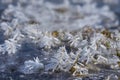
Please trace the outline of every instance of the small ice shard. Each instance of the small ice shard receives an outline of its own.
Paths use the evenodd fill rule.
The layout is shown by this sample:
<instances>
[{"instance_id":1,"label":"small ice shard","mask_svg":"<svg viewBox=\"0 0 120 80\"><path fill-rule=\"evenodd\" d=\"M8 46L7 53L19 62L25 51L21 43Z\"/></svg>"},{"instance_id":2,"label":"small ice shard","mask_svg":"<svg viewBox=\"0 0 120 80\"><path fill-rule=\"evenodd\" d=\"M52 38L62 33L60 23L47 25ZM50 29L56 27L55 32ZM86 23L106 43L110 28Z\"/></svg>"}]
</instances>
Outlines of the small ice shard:
<instances>
[{"instance_id":1,"label":"small ice shard","mask_svg":"<svg viewBox=\"0 0 120 80\"><path fill-rule=\"evenodd\" d=\"M107 58L103 57L104 56L99 55L97 59L97 62L94 64L103 64L101 63L107 64L108 62Z\"/></svg>"}]
</instances>

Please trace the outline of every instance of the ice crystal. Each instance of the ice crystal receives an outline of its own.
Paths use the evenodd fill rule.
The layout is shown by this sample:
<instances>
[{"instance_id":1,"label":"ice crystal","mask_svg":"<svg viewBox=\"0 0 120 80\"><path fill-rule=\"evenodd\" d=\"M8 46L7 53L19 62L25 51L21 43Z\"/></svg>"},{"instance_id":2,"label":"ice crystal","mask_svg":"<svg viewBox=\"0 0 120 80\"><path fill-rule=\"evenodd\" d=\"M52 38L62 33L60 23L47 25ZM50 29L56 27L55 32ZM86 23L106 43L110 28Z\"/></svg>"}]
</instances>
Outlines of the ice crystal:
<instances>
[{"instance_id":1,"label":"ice crystal","mask_svg":"<svg viewBox=\"0 0 120 80\"><path fill-rule=\"evenodd\" d=\"M1 29L5 31L4 34L5 35L9 35L11 33L12 29L8 24L3 22L2 24L1 22Z\"/></svg>"},{"instance_id":2,"label":"ice crystal","mask_svg":"<svg viewBox=\"0 0 120 80\"><path fill-rule=\"evenodd\" d=\"M43 62L42 64L37 56L36 58L33 59L35 60L29 60L24 62L24 66L21 67L20 70L21 71L26 74L31 74L37 72L38 72L43 69L44 69L44 67Z\"/></svg>"},{"instance_id":3,"label":"ice crystal","mask_svg":"<svg viewBox=\"0 0 120 80\"><path fill-rule=\"evenodd\" d=\"M21 45L17 44L17 42L13 39L8 39L10 40L5 40L5 43L1 45L1 51L4 55L5 53L6 52L9 54L15 54L20 46Z\"/></svg>"},{"instance_id":4,"label":"ice crystal","mask_svg":"<svg viewBox=\"0 0 120 80\"><path fill-rule=\"evenodd\" d=\"M39 42L40 45L38 46L43 47L50 49L51 47L55 47L56 45L60 44L60 40L54 37L50 34L46 32L45 35L42 36L42 40L41 38Z\"/></svg>"},{"instance_id":5,"label":"ice crystal","mask_svg":"<svg viewBox=\"0 0 120 80\"><path fill-rule=\"evenodd\" d=\"M64 71L68 71L72 65L74 61L74 60L71 59L65 48L66 47L60 47L56 54L52 57L54 58L51 58L50 64L48 64L48 67L49 68L52 68L50 67L49 66L51 66L52 64L53 68L52 66L53 71L58 70L59 70L59 69ZM47 69L47 71L48 70L50 69Z\"/></svg>"}]
</instances>

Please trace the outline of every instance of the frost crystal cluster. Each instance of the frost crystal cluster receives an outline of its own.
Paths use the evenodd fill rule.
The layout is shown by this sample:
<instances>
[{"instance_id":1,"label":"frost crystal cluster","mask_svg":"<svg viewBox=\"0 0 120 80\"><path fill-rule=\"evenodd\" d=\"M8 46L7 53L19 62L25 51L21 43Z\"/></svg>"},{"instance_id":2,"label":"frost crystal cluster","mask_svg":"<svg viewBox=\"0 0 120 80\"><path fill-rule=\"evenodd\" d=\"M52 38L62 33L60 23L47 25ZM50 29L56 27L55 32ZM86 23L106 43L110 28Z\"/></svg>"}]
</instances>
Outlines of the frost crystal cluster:
<instances>
[{"instance_id":1,"label":"frost crystal cluster","mask_svg":"<svg viewBox=\"0 0 120 80\"><path fill-rule=\"evenodd\" d=\"M70 74L77 79L78 77L82 77L89 76L95 72L99 72L105 69L116 70L120 70L120 34L119 30L108 30L112 27L118 27L119 23L115 14L110 9L108 5L105 5L101 7L97 7L97 2L93 0L63 0L63 3L57 4L48 1L42 0L17 0L16 5L10 4L8 6L4 11L1 16L0 23L0 30L2 42L0 44L0 55L7 58L4 62L0 63L0 71L4 72L8 70L7 66L16 65L17 69L16 70L22 73L27 74L42 73L46 73L51 74L64 72ZM12 3L12 0L1 0L1 3L4 4ZM104 4L108 2L107 0L103 0Z\"/></svg>"}]
</instances>

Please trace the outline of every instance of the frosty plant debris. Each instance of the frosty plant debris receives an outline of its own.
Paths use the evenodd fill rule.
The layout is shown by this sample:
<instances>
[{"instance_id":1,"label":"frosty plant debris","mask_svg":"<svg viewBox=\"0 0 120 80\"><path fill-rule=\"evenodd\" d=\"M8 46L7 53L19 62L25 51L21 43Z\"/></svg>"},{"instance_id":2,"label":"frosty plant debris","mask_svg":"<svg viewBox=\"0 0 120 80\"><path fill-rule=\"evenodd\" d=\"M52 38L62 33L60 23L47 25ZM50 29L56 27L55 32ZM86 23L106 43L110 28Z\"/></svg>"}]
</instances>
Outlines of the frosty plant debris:
<instances>
[{"instance_id":1,"label":"frosty plant debris","mask_svg":"<svg viewBox=\"0 0 120 80\"><path fill-rule=\"evenodd\" d=\"M14 62L18 64L17 69L21 72L25 74L44 73L50 73L52 74L56 73L65 72L71 74L71 76L79 77L88 76L95 73L91 72L93 71L98 72L102 70L106 69L106 67L100 67L102 66L106 66L110 68L108 69L114 70L112 69L116 70L120 69L120 34L119 30L113 31L115 30L110 30L108 29L114 26L118 26L118 21L115 15L109 8L109 6L105 5L101 7L97 7L97 3L95 2L91 2L94 0L81 0L80 3L84 3L84 5L72 5L69 0L64 0L63 3L57 5L50 2L46 2L42 0L28 0L18 0L16 5L14 5L10 4L4 11L1 17L0 28L0 32L3 33L4 41L0 45L0 55L10 56L13 57L13 64ZM26 44L33 44L29 47L33 47L28 50L24 50L23 47L28 48ZM20 61L17 59L22 59ZM20 56L22 53L22 57ZM2 66L4 65L6 64L2 64ZM30 59L26 58L29 57ZM33 55L32 57L30 56Z\"/></svg>"},{"instance_id":2,"label":"frosty plant debris","mask_svg":"<svg viewBox=\"0 0 120 80\"><path fill-rule=\"evenodd\" d=\"M28 74L34 73L38 71L41 69L46 72L52 72L52 73L64 71L70 73L74 76L84 76L89 74L89 69L95 69L93 68L89 68L90 65L94 65L100 69L102 69L101 67L97 66L98 64L103 65L109 66L112 69L119 69L119 61L120 63L119 54L119 50L118 52L119 47L116 43L120 42L117 36L119 33L118 34L114 34L114 32L108 32L112 35L116 36L116 39L115 39L110 36L111 38L107 37L104 33L103 35L103 30L98 31L97 29L94 29L91 27L93 31L91 34L92 35L87 35L90 32L86 33L86 37L84 39L84 30L89 29L91 28L89 27L84 27L86 28L82 28L74 33L67 31L68 32L61 31L57 31L57 37L53 35L52 36L53 32L42 32L42 30L39 34L39 31L37 35L41 36L43 37L39 37L38 40L35 39L36 37L36 33L33 33L33 31L31 36L33 37L31 41L32 42L36 42L33 44L38 44L40 45L35 45L45 51L49 52L47 53L50 53L45 56L49 56L46 62L44 64L44 57L39 60L39 58L38 57L33 60L31 60L25 61L23 66L20 66L20 71L21 69L23 73ZM0 46L0 52L6 54L4 53L11 55L12 53L17 54L17 50L18 50L17 46L21 45L17 43L17 39L9 39L4 41L6 42ZM29 37L30 34L23 34L25 33L32 33L28 31L26 30L24 33L24 29L20 32L23 36L24 35L23 40L31 39L31 37ZM67 38L65 37L66 35L67 37ZM39 61L42 60L42 62ZM64 36L59 36L62 35ZM68 34L65 34L66 33ZM20 50L20 47L19 48Z\"/></svg>"}]
</instances>

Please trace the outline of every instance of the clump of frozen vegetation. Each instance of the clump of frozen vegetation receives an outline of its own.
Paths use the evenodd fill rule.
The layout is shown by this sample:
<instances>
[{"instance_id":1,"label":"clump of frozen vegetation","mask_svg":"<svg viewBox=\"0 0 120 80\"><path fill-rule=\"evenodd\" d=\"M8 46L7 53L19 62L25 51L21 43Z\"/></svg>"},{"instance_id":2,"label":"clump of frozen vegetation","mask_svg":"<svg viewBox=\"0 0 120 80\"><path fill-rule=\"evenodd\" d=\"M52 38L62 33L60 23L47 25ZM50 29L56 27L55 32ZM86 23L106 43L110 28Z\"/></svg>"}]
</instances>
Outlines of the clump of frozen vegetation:
<instances>
[{"instance_id":1,"label":"clump of frozen vegetation","mask_svg":"<svg viewBox=\"0 0 120 80\"><path fill-rule=\"evenodd\" d=\"M52 73L61 72L61 71L70 73L74 76L87 76L91 73L90 71L92 70L97 72L103 69L106 69L106 67L101 67L98 65L106 66L110 68L110 69L114 69L116 70L120 69L120 33L117 29L117 31L110 31L103 28L109 28L114 26L118 26L118 21L116 18L115 14L111 11L110 10L108 6L99 7L98 8L96 3L91 0L84 0L79 3L85 3L81 6L82 5L71 5L69 1L70 0L64 0L62 4L57 5L49 2L46 2L42 0L28 0L18 0L18 2L16 6L12 5L9 5L7 9L5 9L5 10L1 17L0 30L3 31L3 36L4 34L5 39L3 44L0 44L0 51L1 55L17 55L21 47L24 42L32 43L35 44L35 48L39 50L47 52L49 54L43 54L46 55L42 58L36 57L38 58L34 58L34 60L30 60L24 61L24 64L20 65L18 69L21 72L25 74L30 74L38 72L48 72Z\"/></svg>"}]
</instances>

